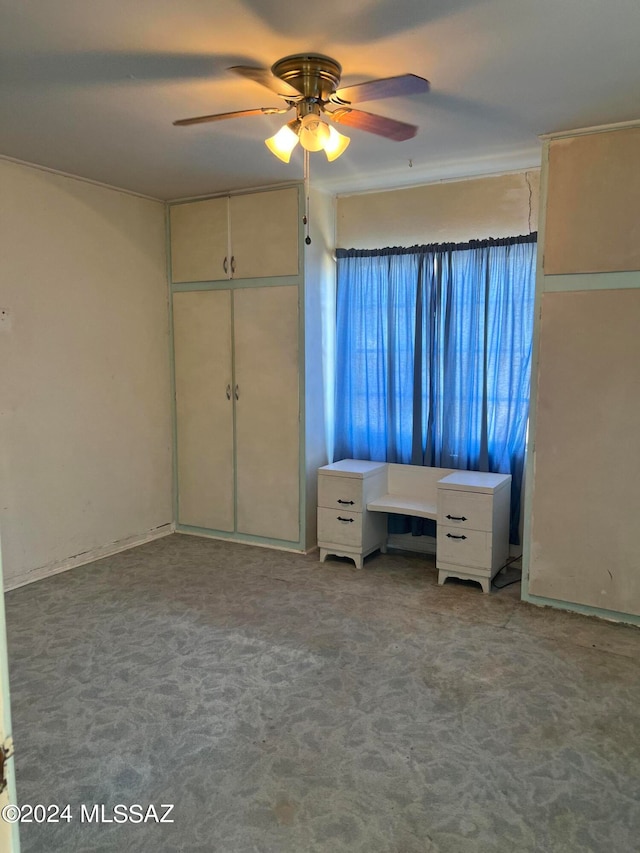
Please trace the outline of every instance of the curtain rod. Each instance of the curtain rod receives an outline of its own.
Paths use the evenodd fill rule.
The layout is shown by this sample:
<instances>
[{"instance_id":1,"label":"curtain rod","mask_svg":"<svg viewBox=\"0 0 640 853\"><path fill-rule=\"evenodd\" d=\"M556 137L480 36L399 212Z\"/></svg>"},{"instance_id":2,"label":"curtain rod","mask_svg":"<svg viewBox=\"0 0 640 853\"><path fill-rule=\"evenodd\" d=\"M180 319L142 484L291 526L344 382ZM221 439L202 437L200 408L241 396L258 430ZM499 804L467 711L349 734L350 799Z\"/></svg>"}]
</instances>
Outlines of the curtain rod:
<instances>
[{"instance_id":1,"label":"curtain rod","mask_svg":"<svg viewBox=\"0 0 640 853\"><path fill-rule=\"evenodd\" d=\"M480 240L473 240L462 243L439 243L424 245L417 245L410 247L391 247L376 249L348 249L338 248L335 253L337 258L368 257L395 255L440 253L454 251L461 251L499 246L532 243L537 241L537 231L530 234L499 238L491 238Z\"/></svg>"}]
</instances>

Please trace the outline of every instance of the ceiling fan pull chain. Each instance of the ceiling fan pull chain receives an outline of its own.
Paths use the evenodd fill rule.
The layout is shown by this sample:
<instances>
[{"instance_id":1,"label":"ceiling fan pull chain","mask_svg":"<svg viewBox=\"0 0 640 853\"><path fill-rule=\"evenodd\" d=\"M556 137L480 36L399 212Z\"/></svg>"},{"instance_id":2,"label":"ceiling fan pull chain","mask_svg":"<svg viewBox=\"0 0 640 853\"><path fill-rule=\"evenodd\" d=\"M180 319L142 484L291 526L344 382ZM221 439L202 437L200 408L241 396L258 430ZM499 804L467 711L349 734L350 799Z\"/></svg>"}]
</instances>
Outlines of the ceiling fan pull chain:
<instances>
[{"instance_id":1,"label":"ceiling fan pull chain","mask_svg":"<svg viewBox=\"0 0 640 853\"><path fill-rule=\"evenodd\" d=\"M305 213L303 217L303 223L305 226L305 245L311 245L311 239L309 233L309 220L310 216L309 212L310 206L309 193L310 171L310 152L306 149L304 149L303 154L304 172L303 170L304 180L305 206Z\"/></svg>"}]
</instances>

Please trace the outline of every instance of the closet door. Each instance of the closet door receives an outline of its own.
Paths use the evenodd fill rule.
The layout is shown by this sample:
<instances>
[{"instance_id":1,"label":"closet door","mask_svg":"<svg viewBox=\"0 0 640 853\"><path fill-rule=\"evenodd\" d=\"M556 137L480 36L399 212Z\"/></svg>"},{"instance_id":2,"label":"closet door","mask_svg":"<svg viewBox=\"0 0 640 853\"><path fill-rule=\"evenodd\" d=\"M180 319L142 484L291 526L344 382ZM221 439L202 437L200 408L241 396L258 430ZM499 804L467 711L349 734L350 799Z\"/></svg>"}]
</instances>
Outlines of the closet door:
<instances>
[{"instance_id":1,"label":"closet door","mask_svg":"<svg viewBox=\"0 0 640 853\"><path fill-rule=\"evenodd\" d=\"M233 414L231 337L231 295L229 290L184 292L173 294L173 305L176 397L178 490L178 523L230 532L234 530L233 473Z\"/></svg>"},{"instance_id":2,"label":"closet door","mask_svg":"<svg viewBox=\"0 0 640 853\"><path fill-rule=\"evenodd\" d=\"M170 209L172 279L174 283L200 281L223 280L230 277L230 269L228 251L228 225L229 209L227 196L202 201L173 205Z\"/></svg>"},{"instance_id":3,"label":"closet door","mask_svg":"<svg viewBox=\"0 0 640 853\"><path fill-rule=\"evenodd\" d=\"M298 207L298 189L294 188L231 196L230 201L231 254L233 258L232 273L234 279L297 275L299 270L298 253L299 220Z\"/></svg>"},{"instance_id":4,"label":"closet door","mask_svg":"<svg viewBox=\"0 0 640 853\"><path fill-rule=\"evenodd\" d=\"M299 541L299 415L298 286L275 286L234 290L235 374L237 387L236 416L236 440L237 532L295 542Z\"/></svg>"}]
</instances>

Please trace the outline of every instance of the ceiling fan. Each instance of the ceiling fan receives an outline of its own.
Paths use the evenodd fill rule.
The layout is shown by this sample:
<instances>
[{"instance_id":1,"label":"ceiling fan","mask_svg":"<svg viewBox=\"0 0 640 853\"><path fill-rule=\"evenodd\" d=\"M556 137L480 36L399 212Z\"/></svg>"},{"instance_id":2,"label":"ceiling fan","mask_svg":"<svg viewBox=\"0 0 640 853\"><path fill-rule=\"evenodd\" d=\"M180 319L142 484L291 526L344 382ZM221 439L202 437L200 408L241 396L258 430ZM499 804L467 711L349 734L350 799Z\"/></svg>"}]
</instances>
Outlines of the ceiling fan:
<instances>
[{"instance_id":1,"label":"ceiling fan","mask_svg":"<svg viewBox=\"0 0 640 853\"><path fill-rule=\"evenodd\" d=\"M335 59L319 54L299 54L281 58L270 68L234 65L228 70L265 86L285 101L285 107L267 107L208 115L178 120L173 125L183 126L255 115L284 114L294 109L297 116L264 142L272 153L287 164L294 148L299 142L305 151L324 151L329 161L337 159L349 145L350 139L337 131L331 122L356 128L396 141L402 141L414 137L418 130L417 126L379 115L354 109L351 104L430 91L429 81L412 73L374 80L339 89L342 67Z\"/></svg>"}]
</instances>

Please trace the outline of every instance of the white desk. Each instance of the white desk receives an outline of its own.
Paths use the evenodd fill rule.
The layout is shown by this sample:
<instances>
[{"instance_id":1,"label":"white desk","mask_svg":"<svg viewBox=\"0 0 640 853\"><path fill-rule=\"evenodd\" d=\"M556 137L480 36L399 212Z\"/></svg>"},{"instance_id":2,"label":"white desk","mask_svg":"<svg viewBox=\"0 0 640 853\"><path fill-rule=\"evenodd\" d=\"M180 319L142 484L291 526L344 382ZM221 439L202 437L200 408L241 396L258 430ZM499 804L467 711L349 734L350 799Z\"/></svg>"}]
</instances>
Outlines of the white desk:
<instances>
[{"instance_id":1,"label":"white desk","mask_svg":"<svg viewBox=\"0 0 640 853\"><path fill-rule=\"evenodd\" d=\"M362 568L364 557L376 550L386 551L387 529L387 514L393 512L437 520L436 563L440 585L450 576L479 582L485 594L490 591L491 580L507 560L509 548L509 517L511 476L507 475L354 460L343 460L318 469L318 539L321 563L331 554L352 558L358 568Z\"/></svg>"}]
</instances>

